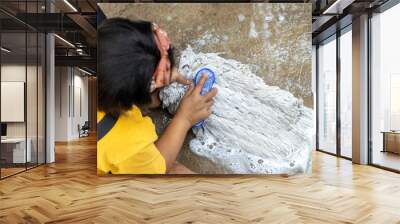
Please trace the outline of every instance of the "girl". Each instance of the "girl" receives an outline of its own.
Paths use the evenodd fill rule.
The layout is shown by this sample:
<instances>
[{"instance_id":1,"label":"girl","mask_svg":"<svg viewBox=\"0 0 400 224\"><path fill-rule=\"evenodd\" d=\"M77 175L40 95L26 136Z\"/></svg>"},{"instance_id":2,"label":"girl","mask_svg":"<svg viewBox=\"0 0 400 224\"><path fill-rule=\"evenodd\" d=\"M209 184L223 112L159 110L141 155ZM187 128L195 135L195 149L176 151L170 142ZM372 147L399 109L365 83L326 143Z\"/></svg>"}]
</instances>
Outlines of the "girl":
<instances>
[{"instance_id":1,"label":"girl","mask_svg":"<svg viewBox=\"0 0 400 224\"><path fill-rule=\"evenodd\" d=\"M210 109L217 91L214 89L202 97L200 93L207 76L203 76L198 86L194 87L178 73L174 65L174 61L172 47L166 33L155 24L144 21L132 21L125 19L117 18L106 20L98 29L98 102L97 123L98 127L97 146L97 165L99 174L109 173L116 174L164 174L182 170L186 173L191 172L183 167L174 168L176 159L188 131L194 124L207 118L211 113ZM160 102L158 95L159 89L175 81L191 86L182 100L176 114L162 135L158 138L154 125L149 117L143 116L140 108L153 108L159 106Z\"/></svg>"}]
</instances>

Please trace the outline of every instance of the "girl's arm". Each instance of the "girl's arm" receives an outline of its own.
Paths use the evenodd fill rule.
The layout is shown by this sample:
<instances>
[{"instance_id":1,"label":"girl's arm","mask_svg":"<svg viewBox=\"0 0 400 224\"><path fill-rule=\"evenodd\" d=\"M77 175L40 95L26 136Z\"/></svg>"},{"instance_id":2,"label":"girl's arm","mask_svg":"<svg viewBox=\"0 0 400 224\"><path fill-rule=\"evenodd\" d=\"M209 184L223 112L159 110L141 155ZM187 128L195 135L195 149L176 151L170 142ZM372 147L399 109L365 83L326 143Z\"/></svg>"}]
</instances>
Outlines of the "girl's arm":
<instances>
[{"instance_id":1,"label":"girl's arm","mask_svg":"<svg viewBox=\"0 0 400 224\"><path fill-rule=\"evenodd\" d=\"M217 94L217 89L214 88L209 92L203 96L199 95L208 76L204 76L203 75L199 83L195 88L191 85L182 100L176 114L168 126L155 144L158 149L165 159L167 168L167 172L171 169L182 146L188 130L196 123L207 118L211 113L211 107L213 103L213 97Z\"/></svg>"}]
</instances>

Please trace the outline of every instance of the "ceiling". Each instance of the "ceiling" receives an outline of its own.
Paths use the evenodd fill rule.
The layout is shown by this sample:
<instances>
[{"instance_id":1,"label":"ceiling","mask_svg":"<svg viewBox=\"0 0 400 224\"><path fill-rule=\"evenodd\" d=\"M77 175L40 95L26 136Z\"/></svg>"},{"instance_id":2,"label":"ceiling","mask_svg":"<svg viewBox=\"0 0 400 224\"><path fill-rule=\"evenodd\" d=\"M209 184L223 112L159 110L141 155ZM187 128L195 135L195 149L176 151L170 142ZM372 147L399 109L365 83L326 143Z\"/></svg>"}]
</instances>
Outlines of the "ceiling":
<instances>
[{"instance_id":1,"label":"ceiling","mask_svg":"<svg viewBox=\"0 0 400 224\"><path fill-rule=\"evenodd\" d=\"M28 59L33 57L38 49L35 44L37 39L32 40L38 33L51 32L56 34L55 43L56 65L80 66L94 72L96 71L96 7L97 1L89 0L48 0L47 5L45 0L38 1L36 0L0 0L0 21L2 33L2 46L12 50L8 53L2 52L2 60L22 61L26 55ZM26 39L24 33L27 32Z\"/></svg>"},{"instance_id":2,"label":"ceiling","mask_svg":"<svg viewBox=\"0 0 400 224\"><path fill-rule=\"evenodd\" d=\"M352 23L353 18L365 13L371 12L390 0L313 0L313 16L312 20L313 24L312 28L313 40L313 44L316 44L327 38L335 33L339 30L347 26Z\"/></svg>"},{"instance_id":3,"label":"ceiling","mask_svg":"<svg viewBox=\"0 0 400 224\"><path fill-rule=\"evenodd\" d=\"M2 45L14 50L7 57L25 55L25 29L29 32L55 32L60 38L55 38L56 51L56 64L61 65L82 66L94 71L96 70L96 42L97 16L96 11L97 3L108 2L134 2L136 1L106 0L48 0L47 6L45 0L1 0L0 5L0 19L2 31ZM313 15L312 19L313 27L312 33L313 37L313 43L317 43L327 37L331 35L341 26L351 23L352 17L357 16L361 13L378 7L389 0L271 0L269 1L250 1L253 2L301 2L312 3L313 7ZM34 53L36 49L35 43L31 43L32 35L28 35L27 45L28 59L30 53ZM178 2L191 2L188 0L175 1ZM158 2L168 2L166 1L155 1ZM218 0L214 2L224 2Z\"/></svg>"}]
</instances>

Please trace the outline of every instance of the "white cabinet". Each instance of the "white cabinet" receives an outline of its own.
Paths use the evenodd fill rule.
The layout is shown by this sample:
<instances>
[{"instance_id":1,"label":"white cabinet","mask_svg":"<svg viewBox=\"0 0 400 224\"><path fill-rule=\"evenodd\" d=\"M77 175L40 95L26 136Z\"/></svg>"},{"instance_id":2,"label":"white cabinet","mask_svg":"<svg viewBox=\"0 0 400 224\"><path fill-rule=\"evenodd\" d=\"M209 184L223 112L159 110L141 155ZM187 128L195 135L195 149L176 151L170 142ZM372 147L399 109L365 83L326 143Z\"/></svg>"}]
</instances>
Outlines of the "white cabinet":
<instances>
[{"instance_id":1,"label":"white cabinet","mask_svg":"<svg viewBox=\"0 0 400 224\"><path fill-rule=\"evenodd\" d=\"M32 158L31 159L32 155L31 151L32 147L32 142L30 138L27 139L27 143L26 152L25 149L25 138L9 138L5 139L1 139L2 148L4 146L12 149L12 163L20 163L31 162Z\"/></svg>"}]
</instances>

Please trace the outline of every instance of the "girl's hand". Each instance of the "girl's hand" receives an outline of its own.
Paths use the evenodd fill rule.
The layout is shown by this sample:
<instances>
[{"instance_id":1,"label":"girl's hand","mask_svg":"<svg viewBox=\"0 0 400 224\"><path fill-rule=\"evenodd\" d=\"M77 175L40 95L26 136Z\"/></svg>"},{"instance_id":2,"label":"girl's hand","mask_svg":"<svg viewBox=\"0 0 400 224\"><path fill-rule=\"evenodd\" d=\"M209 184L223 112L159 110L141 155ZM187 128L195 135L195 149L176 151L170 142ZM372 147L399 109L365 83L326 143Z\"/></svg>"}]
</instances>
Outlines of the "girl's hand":
<instances>
[{"instance_id":1,"label":"girl's hand","mask_svg":"<svg viewBox=\"0 0 400 224\"><path fill-rule=\"evenodd\" d=\"M171 73L171 82L177 82L182 84L187 85L191 84L191 81L184 78L182 74L180 74L176 68L177 67L173 67Z\"/></svg>"},{"instance_id":2,"label":"girl's hand","mask_svg":"<svg viewBox=\"0 0 400 224\"><path fill-rule=\"evenodd\" d=\"M205 119L210 116L211 112L211 107L213 104L213 99L217 93L217 89L214 88L203 96L199 95L207 78L207 76L203 75L200 80L197 86L194 88L192 84L183 98L180 104L175 117L180 120L184 122L187 126L189 128L198 122Z\"/></svg>"},{"instance_id":3,"label":"girl's hand","mask_svg":"<svg viewBox=\"0 0 400 224\"><path fill-rule=\"evenodd\" d=\"M177 82L184 85L188 85L192 82L191 81L186 79L183 75L182 76L174 66L171 71L172 72L166 73L167 72L161 73L156 73L161 75L156 76L156 80L152 80L150 88L150 91L151 93L158 89L169 85L174 82Z\"/></svg>"}]
</instances>

